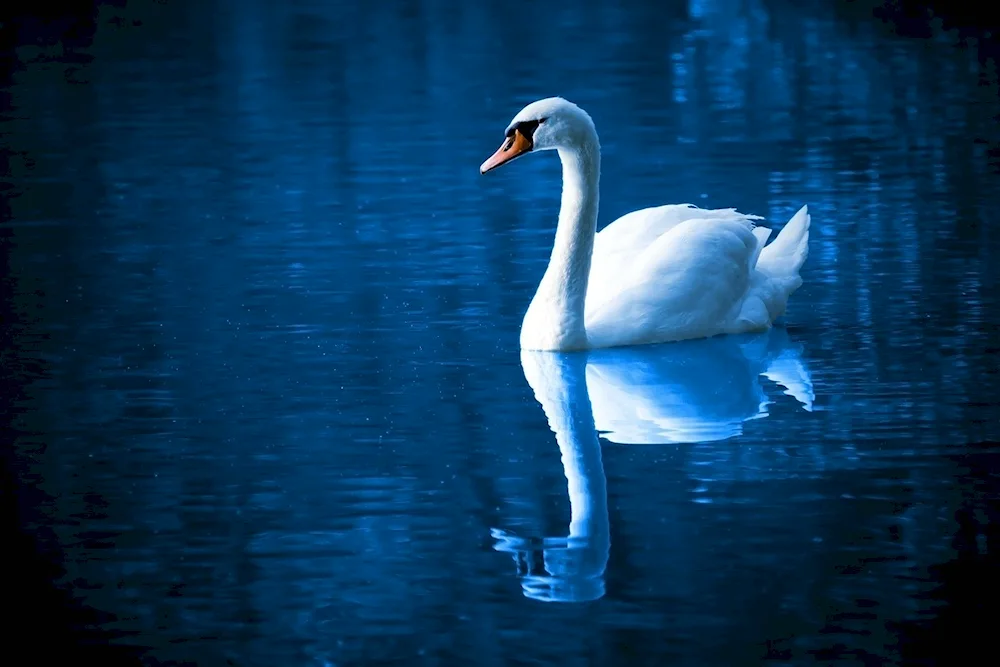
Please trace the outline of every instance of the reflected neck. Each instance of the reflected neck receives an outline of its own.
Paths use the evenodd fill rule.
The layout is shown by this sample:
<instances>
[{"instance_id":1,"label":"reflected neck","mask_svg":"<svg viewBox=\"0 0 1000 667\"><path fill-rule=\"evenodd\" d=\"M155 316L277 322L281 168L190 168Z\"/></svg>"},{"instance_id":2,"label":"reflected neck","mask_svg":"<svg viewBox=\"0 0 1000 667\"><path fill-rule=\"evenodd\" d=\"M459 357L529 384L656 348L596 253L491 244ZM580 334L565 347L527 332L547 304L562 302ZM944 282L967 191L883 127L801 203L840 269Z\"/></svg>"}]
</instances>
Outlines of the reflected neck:
<instances>
[{"instance_id":1,"label":"reflected neck","mask_svg":"<svg viewBox=\"0 0 1000 667\"><path fill-rule=\"evenodd\" d=\"M545 575L525 579L524 590L529 597L552 600L594 600L604 595L604 577L610 552L610 530L607 497L607 484L586 379L587 355L583 353L559 354L521 350L522 368L536 398L542 407L559 446L570 501L571 519L566 539L546 538L543 553Z\"/></svg>"},{"instance_id":2,"label":"reflected neck","mask_svg":"<svg viewBox=\"0 0 1000 667\"><path fill-rule=\"evenodd\" d=\"M567 483L571 509L570 537L589 538L598 550L608 545L609 537L606 480L599 441L586 381L587 356L582 353L552 355L544 352L521 352L522 368L537 400L541 405L559 447Z\"/></svg>"},{"instance_id":3,"label":"reflected neck","mask_svg":"<svg viewBox=\"0 0 1000 667\"><path fill-rule=\"evenodd\" d=\"M526 315L522 329L521 348L547 350L570 350L586 348L587 342L584 315L599 204L600 150L597 135L594 133L579 145L558 150L562 166L563 185L558 223L549 264Z\"/></svg>"}]
</instances>

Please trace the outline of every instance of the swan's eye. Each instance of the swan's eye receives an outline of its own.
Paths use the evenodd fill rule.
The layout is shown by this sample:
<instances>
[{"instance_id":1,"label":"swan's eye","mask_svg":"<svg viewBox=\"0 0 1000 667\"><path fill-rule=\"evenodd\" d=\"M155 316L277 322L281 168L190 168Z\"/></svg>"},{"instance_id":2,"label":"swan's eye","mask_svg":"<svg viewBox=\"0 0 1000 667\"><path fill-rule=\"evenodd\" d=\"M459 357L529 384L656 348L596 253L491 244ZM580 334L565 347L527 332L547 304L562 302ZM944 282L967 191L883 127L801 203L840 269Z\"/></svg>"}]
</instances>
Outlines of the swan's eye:
<instances>
[{"instance_id":1,"label":"swan's eye","mask_svg":"<svg viewBox=\"0 0 1000 667\"><path fill-rule=\"evenodd\" d=\"M533 137L534 132L542 121L540 120L531 120L529 121L524 121L520 122L511 129L511 134L518 132L530 141Z\"/></svg>"},{"instance_id":2,"label":"swan's eye","mask_svg":"<svg viewBox=\"0 0 1000 667\"><path fill-rule=\"evenodd\" d=\"M541 117L538 121L539 124L544 124L548 119L547 117L543 117L542 119Z\"/></svg>"}]
</instances>

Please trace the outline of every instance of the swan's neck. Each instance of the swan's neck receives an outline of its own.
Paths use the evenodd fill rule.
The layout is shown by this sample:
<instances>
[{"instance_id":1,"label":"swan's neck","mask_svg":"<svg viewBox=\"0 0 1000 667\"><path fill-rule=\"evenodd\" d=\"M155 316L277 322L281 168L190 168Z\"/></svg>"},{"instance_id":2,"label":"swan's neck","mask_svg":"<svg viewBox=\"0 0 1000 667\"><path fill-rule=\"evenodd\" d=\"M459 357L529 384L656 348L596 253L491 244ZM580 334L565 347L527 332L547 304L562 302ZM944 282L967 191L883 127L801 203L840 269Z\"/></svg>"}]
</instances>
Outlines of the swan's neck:
<instances>
[{"instance_id":1,"label":"swan's neck","mask_svg":"<svg viewBox=\"0 0 1000 667\"><path fill-rule=\"evenodd\" d=\"M587 342L584 314L599 205L600 150L596 132L579 146L558 149L562 167L563 185L557 230L549 264L527 313L522 327L521 348L545 350L569 350L586 348Z\"/></svg>"}]
</instances>

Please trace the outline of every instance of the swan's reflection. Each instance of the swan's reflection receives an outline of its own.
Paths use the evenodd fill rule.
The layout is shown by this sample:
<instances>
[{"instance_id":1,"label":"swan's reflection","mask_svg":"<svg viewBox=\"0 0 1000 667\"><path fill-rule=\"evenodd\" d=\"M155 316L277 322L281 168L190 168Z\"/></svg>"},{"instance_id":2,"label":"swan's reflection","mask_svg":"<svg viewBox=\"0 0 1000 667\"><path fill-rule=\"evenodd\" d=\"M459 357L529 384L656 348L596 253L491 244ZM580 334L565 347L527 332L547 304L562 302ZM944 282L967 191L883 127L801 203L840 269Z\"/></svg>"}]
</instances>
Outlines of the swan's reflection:
<instances>
[{"instance_id":1,"label":"swan's reflection","mask_svg":"<svg viewBox=\"0 0 1000 667\"><path fill-rule=\"evenodd\" d=\"M811 411L814 397L810 376L800 356L800 347L792 343L784 329L777 328L762 334L724 337L654 346L567 353L521 351L522 369L555 434L568 483L571 517L568 537L528 540L494 528L495 550L513 553L525 596L546 601L582 601L600 598L604 593L604 574L611 546L605 478L597 432L612 442L634 444L692 443L720 440L741 434L744 421L766 416L769 402L759 378L763 376L780 385L806 409Z\"/></svg>"},{"instance_id":2,"label":"swan's reflection","mask_svg":"<svg viewBox=\"0 0 1000 667\"><path fill-rule=\"evenodd\" d=\"M744 421L766 416L769 400L759 379L761 375L784 387L807 411L811 411L814 397L810 377L801 359L799 347L791 342L785 329L773 329L765 334L720 337L704 340L686 341L649 348L623 348L590 352L586 366L586 383L597 429L611 442L629 444L690 443L716 441L742 434Z\"/></svg>"}]
</instances>

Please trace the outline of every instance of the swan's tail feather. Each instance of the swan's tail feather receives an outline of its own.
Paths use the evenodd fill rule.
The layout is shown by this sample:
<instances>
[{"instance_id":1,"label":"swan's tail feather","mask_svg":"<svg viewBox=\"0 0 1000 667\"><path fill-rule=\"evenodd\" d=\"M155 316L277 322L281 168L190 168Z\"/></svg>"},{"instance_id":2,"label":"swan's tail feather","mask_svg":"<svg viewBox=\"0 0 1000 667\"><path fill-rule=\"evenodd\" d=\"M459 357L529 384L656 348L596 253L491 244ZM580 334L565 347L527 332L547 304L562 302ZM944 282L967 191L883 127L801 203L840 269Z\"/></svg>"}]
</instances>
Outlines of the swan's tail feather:
<instances>
[{"instance_id":1,"label":"swan's tail feather","mask_svg":"<svg viewBox=\"0 0 1000 667\"><path fill-rule=\"evenodd\" d=\"M770 245L764 245L771 234L769 229L758 227L753 230L757 245L751 257L751 264L757 271L750 291L741 306L737 321L741 330L760 330L768 327L785 312L788 298L803 284L799 272L807 256L810 219L807 206L803 206L789 221Z\"/></svg>"},{"instance_id":2,"label":"swan's tail feather","mask_svg":"<svg viewBox=\"0 0 1000 667\"><path fill-rule=\"evenodd\" d=\"M755 227L752 231L754 236L757 240L757 244L750 261L749 265L751 268L756 267L761 253L772 232L771 229L764 227Z\"/></svg>"},{"instance_id":3,"label":"swan's tail feather","mask_svg":"<svg viewBox=\"0 0 1000 667\"><path fill-rule=\"evenodd\" d=\"M804 205L789 221L780 232L772 243L761 250L756 268L774 278L798 278L798 274L808 255L808 245L811 217L808 212L808 206Z\"/></svg>"}]
</instances>

